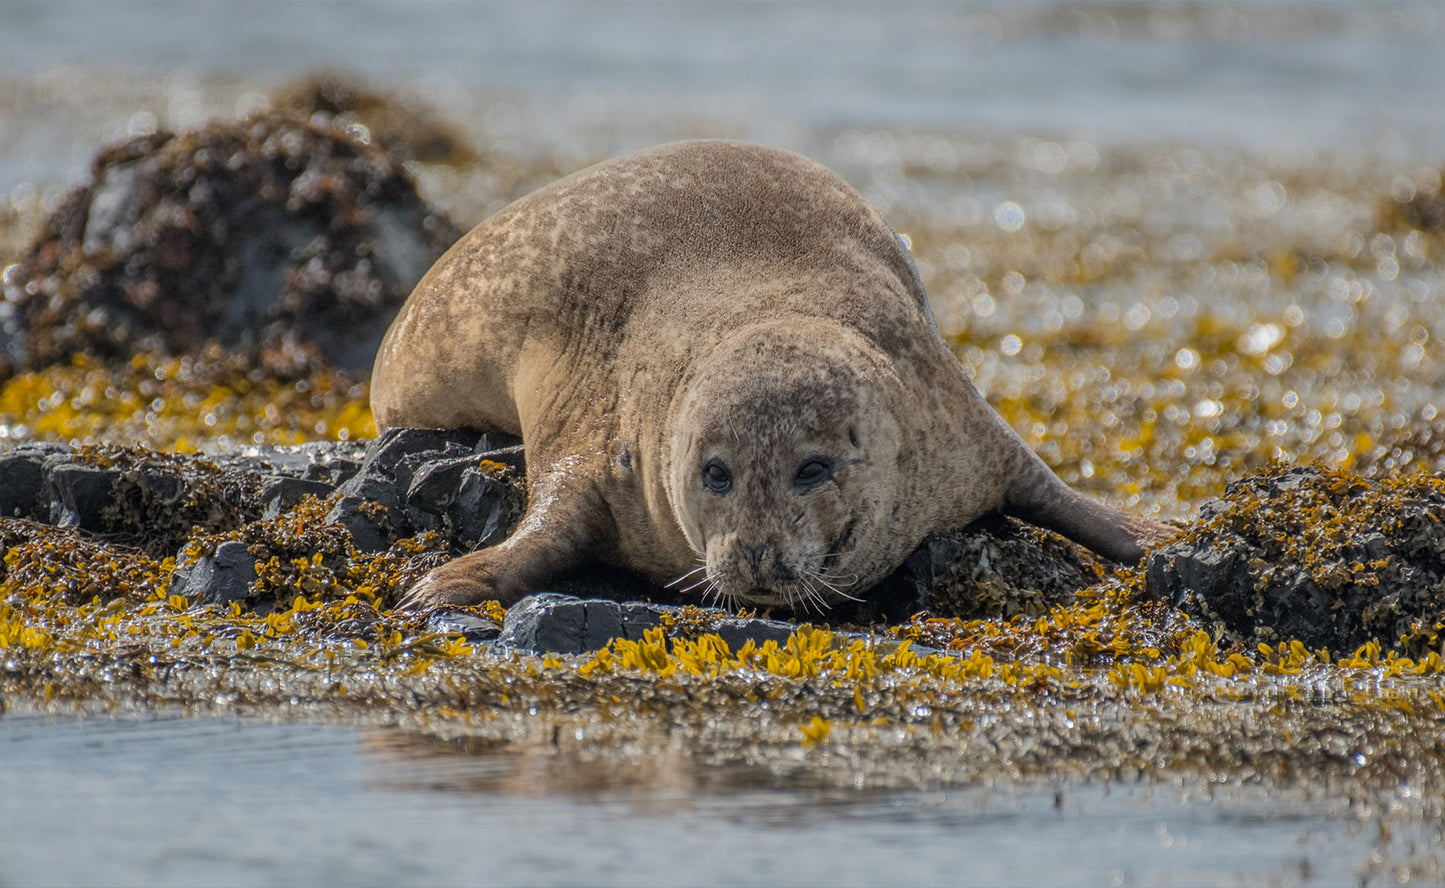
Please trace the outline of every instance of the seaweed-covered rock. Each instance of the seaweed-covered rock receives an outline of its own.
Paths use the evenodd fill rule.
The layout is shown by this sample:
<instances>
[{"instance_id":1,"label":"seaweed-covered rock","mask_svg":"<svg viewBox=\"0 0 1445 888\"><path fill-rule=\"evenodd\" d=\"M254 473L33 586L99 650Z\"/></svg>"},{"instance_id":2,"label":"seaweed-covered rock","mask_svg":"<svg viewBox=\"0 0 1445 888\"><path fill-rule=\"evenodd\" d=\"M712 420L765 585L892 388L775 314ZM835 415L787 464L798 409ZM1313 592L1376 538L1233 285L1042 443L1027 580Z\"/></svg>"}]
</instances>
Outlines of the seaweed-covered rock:
<instances>
[{"instance_id":1,"label":"seaweed-covered rock","mask_svg":"<svg viewBox=\"0 0 1445 888\"><path fill-rule=\"evenodd\" d=\"M1205 505L1200 519L1181 540L1150 554L1146 576L1147 595L1171 604L1222 632L1231 641L1246 644L1297 639L1311 646L1349 652L1372 640L1415 655L1439 648L1439 631L1445 624L1445 479L1422 475L1367 481L1348 473L1317 468L1277 466L1229 485L1223 498Z\"/></svg>"},{"instance_id":2,"label":"seaweed-covered rock","mask_svg":"<svg viewBox=\"0 0 1445 888\"><path fill-rule=\"evenodd\" d=\"M424 204L398 160L338 129L319 127L281 114L268 114L180 135L162 132L107 147L93 161L91 182L75 190L47 222L18 269L5 278L5 296L12 309L0 322L10 367L39 368L83 352L98 358L127 358L138 350L196 353L210 341L257 352L257 357L281 366L318 362L348 369L367 369L391 317L424 271L458 237L458 231Z\"/></svg>"}]
</instances>

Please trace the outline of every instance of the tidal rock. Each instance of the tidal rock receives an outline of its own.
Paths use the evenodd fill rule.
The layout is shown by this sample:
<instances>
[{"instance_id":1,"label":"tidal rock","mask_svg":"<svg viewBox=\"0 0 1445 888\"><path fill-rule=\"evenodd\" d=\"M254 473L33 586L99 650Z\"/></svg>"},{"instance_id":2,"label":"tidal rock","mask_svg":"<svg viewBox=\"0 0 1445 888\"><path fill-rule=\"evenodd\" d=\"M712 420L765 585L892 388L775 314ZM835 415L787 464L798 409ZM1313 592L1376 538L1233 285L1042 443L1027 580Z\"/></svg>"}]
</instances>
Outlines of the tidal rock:
<instances>
[{"instance_id":1,"label":"tidal rock","mask_svg":"<svg viewBox=\"0 0 1445 888\"><path fill-rule=\"evenodd\" d=\"M289 477L272 477L265 478L265 485L260 495L265 507L262 517L266 519L272 519L294 506L307 496L328 497L334 490L334 486L325 482Z\"/></svg>"},{"instance_id":2,"label":"tidal rock","mask_svg":"<svg viewBox=\"0 0 1445 888\"><path fill-rule=\"evenodd\" d=\"M1148 596L1171 604L1240 645L1298 640L1311 647L1347 653L1372 640L1415 655L1440 648L1438 634L1445 619L1445 485L1428 476L1396 477L1375 483L1344 472L1311 467L1276 467L1230 484L1223 499L1206 504L1196 525L1180 540L1149 555L1145 586Z\"/></svg>"},{"instance_id":3,"label":"tidal rock","mask_svg":"<svg viewBox=\"0 0 1445 888\"><path fill-rule=\"evenodd\" d=\"M427 620L428 631L464 636L469 641L476 642L491 641L499 637L500 631L491 621L462 611L448 610L439 610L430 614Z\"/></svg>"},{"instance_id":4,"label":"tidal rock","mask_svg":"<svg viewBox=\"0 0 1445 888\"><path fill-rule=\"evenodd\" d=\"M395 429L387 430L370 445L360 471L339 488L341 497L327 518L350 529L356 546L364 551L380 551L397 539L425 531L442 532L460 552L502 540L521 511L521 495L515 484L502 482L478 470L484 460L510 465L520 453L512 436L455 430Z\"/></svg>"},{"instance_id":5,"label":"tidal rock","mask_svg":"<svg viewBox=\"0 0 1445 888\"><path fill-rule=\"evenodd\" d=\"M36 518L41 516L42 495L45 489L47 452L32 448L0 454L0 517L11 518ZM49 504L46 500L43 517L49 518Z\"/></svg>"},{"instance_id":6,"label":"tidal rock","mask_svg":"<svg viewBox=\"0 0 1445 888\"><path fill-rule=\"evenodd\" d=\"M619 602L606 599L586 599L552 593L541 593L524 598L508 610L497 644L498 649L537 653L577 654L597 650L618 639L640 641L646 631L664 625L665 616L682 617L684 608L641 602ZM760 645L770 640L782 644L799 626L783 621L734 617L722 611L693 608L691 614L709 616L707 631L719 634L734 651L750 640Z\"/></svg>"},{"instance_id":7,"label":"tidal rock","mask_svg":"<svg viewBox=\"0 0 1445 888\"><path fill-rule=\"evenodd\" d=\"M113 493L121 474L119 470L89 465L68 463L52 467L46 478L48 498L50 502L49 523L63 527L74 527L94 533L103 533L107 528L105 509L111 505Z\"/></svg>"},{"instance_id":8,"label":"tidal rock","mask_svg":"<svg viewBox=\"0 0 1445 888\"><path fill-rule=\"evenodd\" d=\"M250 554L246 545L238 541L228 541L219 545L213 554L201 557L189 570L177 571L170 593L186 596L195 604L212 605L225 605L235 601L245 601L250 594L252 584L258 577L255 557Z\"/></svg>"}]
</instances>

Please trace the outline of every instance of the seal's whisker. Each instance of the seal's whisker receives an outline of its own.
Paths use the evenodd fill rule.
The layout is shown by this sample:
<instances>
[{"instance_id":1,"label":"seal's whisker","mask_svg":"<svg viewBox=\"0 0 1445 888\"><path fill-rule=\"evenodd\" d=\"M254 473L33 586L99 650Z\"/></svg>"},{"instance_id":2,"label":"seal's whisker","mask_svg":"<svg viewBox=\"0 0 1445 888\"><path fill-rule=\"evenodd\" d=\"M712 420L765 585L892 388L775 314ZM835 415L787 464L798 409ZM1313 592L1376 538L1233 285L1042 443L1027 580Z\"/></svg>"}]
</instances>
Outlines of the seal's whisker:
<instances>
[{"instance_id":1,"label":"seal's whisker","mask_svg":"<svg viewBox=\"0 0 1445 888\"><path fill-rule=\"evenodd\" d=\"M828 610L828 604L826 600L807 577L802 577L800 583L806 595L802 600L806 612L809 605L816 606L820 617Z\"/></svg>"},{"instance_id":2,"label":"seal's whisker","mask_svg":"<svg viewBox=\"0 0 1445 888\"><path fill-rule=\"evenodd\" d=\"M863 599L844 591L832 582L821 573L815 573L811 576L834 594L845 599L856 602L862 602Z\"/></svg>"},{"instance_id":3,"label":"seal's whisker","mask_svg":"<svg viewBox=\"0 0 1445 888\"><path fill-rule=\"evenodd\" d=\"M673 580L664 586L664 588L671 588L683 582L696 574L700 571L706 571L706 564L702 563L697 567L692 569Z\"/></svg>"},{"instance_id":4,"label":"seal's whisker","mask_svg":"<svg viewBox=\"0 0 1445 888\"><path fill-rule=\"evenodd\" d=\"M678 595L685 595L698 588L709 584L712 582L711 578L706 576L689 586L678 591Z\"/></svg>"}]
</instances>

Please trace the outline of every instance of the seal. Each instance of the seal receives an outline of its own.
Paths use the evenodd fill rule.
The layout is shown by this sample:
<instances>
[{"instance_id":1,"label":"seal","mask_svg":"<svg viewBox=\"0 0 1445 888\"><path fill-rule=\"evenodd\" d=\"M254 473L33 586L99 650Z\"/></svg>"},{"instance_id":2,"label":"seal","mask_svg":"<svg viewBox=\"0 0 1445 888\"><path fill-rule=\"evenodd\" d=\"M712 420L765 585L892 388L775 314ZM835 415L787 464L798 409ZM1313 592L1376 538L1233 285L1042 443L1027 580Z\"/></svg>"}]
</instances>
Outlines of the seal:
<instances>
[{"instance_id":1,"label":"seal","mask_svg":"<svg viewBox=\"0 0 1445 888\"><path fill-rule=\"evenodd\" d=\"M512 536L495 546L462 556L430 572L403 597L403 608L515 600L589 560L620 566L724 604L819 609L857 598L901 565L927 534L955 529L987 513L1001 512L1054 530L1113 560L1135 561L1170 529L1108 508L1065 486L978 394L938 333L907 248L877 212L836 174L798 154L739 142L705 140L666 144L589 167L514 202L466 234L421 280L390 327L376 356L370 401L378 427L471 428L522 435L530 502Z\"/></svg>"}]
</instances>

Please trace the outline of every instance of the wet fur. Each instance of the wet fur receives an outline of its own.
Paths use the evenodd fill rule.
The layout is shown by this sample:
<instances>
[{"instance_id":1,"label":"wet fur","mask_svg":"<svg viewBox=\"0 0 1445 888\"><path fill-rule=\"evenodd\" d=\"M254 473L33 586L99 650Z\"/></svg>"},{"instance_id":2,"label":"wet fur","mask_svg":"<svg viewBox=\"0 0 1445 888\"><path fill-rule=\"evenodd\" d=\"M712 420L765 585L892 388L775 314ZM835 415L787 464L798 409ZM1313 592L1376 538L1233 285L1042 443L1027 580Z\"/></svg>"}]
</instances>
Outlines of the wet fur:
<instances>
[{"instance_id":1,"label":"wet fur","mask_svg":"<svg viewBox=\"0 0 1445 888\"><path fill-rule=\"evenodd\" d=\"M529 507L515 534L500 545L459 558L429 574L404 600L413 607L494 599L509 603L585 560L600 560L692 587L726 603L782 604L815 609L861 593L897 567L927 533L956 528L988 512L1003 511L1059 531L1111 558L1134 561L1165 528L1097 505L1061 483L977 394L936 332L906 251L887 224L842 179L799 155L738 142L700 141L665 145L588 168L512 204L464 236L426 275L395 320L378 353L372 384L372 408L379 427L468 427L521 434L528 450ZM838 467L827 485L802 492L789 484L800 458L825 449ZM736 466L738 485L722 497L702 487L699 471L708 458Z\"/></svg>"}]
</instances>

